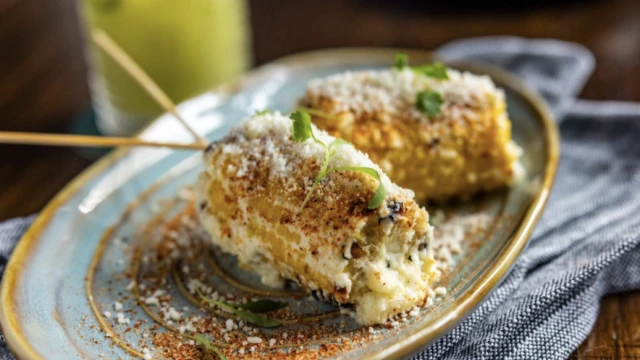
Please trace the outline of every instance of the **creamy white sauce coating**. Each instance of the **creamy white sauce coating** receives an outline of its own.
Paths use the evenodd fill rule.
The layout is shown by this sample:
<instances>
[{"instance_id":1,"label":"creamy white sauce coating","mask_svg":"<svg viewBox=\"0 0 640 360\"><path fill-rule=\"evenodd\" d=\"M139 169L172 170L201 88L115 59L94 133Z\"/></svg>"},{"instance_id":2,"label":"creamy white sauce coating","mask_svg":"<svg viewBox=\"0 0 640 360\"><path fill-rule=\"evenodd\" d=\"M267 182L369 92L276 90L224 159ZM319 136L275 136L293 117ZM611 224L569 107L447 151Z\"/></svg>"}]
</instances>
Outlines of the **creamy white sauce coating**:
<instances>
[{"instance_id":1,"label":"creamy white sauce coating","mask_svg":"<svg viewBox=\"0 0 640 360\"><path fill-rule=\"evenodd\" d=\"M394 314L409 310L426 299L436 269L424 270L424 262L433 258L430 244L433 229L426 223L426 234L416 243L413 229L401 235L402 241L380 243L376 257L353 261L348 249L353 240L346 235L358 233L365 225L366 219L357 219L344 229L326 229L317 234L304 233L294 225L287 225L288 230L301 236L300 242L290 245L303 250L304 262L338 287L345 288L356 305L356 321L365 324L381 323ZM201 175L196 188L199 203L207 200L208 184L212 178L221 180L226 192L232 192L231 184L225 180L220 167L227 157L241 160L233 162L235 168L231 170L240 175L250 175L258 160L268 162L271 170L269 176L285 180L298 173L299 160L313 158L320 164L324 158L324 148L310 140L295 144L292 152L285 154L264 135L268 134L273 139L286 140L291 138L291 120L279 113L262 115L245 120L231 131L230 136L237 137L236 141L220 145L223 156L218 156L215 164L209 155L205 155L206 172ZM278 270L270 264L274 262L271 245L258 237L252 235L245 225L239 222L233 224L234 237L243 238L241 247L233 238L223 237L217 219L206 211L200 211L201 222L216 244L229 253L235 254L240 262L261 275L264 284L280 288L284 283L283 278L293 279L298 278L308 289L315 290L319 287L314 281L294 272L293 268L281 263ZM366 166L377 170L387 191L387 197L413 198L413 192L394 185L366 155L349 146L340 146L330 161L330 167L353 166ZM239 198L239 205L244 218L253 218L260 226L271 227L265 220L252 214L245 199ZM255 153L247 157L247 145L258 138L267 150L257 158ZM345 250L342 254L335 252L335 243L320 240L324 237L336 239L341 236ZM315 136L328 145L335 139L314 127ZM377 209L380 219L389 215L389 209L383 205ZM283 198L276 200L279 206L288 207L295 211L292 204ZM326 244L316 250L322 256L311 256L312 244ZM384 219L380 224L384 232L389 233L394 223L385 223ZM366 177L355 182L373 181L366 186L375 186L375 181ZM355 273L347 270L349 264L355 264ZM418 250L418 242L426 244L426 249ZM335 176L328 181L344 181L339 177ZM310 191L310 182L305 190ZM347 184L349 186L364 185L360 184ZM397 248L387 248L388 244Z\"/></svg>"}]
</instances>

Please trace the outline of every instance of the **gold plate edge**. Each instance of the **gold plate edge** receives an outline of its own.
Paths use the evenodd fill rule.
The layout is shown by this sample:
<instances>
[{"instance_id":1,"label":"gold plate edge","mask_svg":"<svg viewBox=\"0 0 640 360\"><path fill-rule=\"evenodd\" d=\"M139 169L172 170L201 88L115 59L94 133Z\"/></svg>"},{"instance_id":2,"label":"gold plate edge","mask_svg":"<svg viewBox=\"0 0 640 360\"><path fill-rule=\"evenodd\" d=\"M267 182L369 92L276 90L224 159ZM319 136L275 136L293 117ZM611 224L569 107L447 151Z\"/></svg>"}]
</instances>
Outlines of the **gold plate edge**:
<instances>
[{"instance_id":1,"label":"gold plate edge","mask_svg":"<svg viewBox=\"0 0 640 360\"><path fill-rule=\"evenodd\" d=\"M486 294L490 292L504 277L526 245L528 239L547 202L555 176L559 155L559 135L553 116L543 100L519 79L503 70L487 65L470 65L515 90L539 113L545 135L545 149L547 153L545 172L540 192L536 196L518 227L512 240L485 277L470 289L460 302L455 311L442 314L404 340L377 354L370 359L399 359L414 353L439 336L441 331L456 324L480 303ZM0 326L8 346L18 359L27 360L43 359L27 341L13 310L16 306L12 295L19 281L21 271L38 239L56 211L88 181L102 172L129 152L129 148L118 148L82 172L60 191L46 206L19 242L7 265L0 288ZM432 57L428 51L387 48L340 48L306 52L287 56L258 67L233 82L218 87L213 93L230 95L246 87L251 80L259 78L262 73L268 73L271 67L284 65L293 66L301 63L314 62L321 58L346 58L361 59L365 51L371 55L388 57L399 50L420 57ZM140 131L137 136L143 133L154 121ZM465 61L453 63L468 65Z\"/></svg>"}]
</instances>

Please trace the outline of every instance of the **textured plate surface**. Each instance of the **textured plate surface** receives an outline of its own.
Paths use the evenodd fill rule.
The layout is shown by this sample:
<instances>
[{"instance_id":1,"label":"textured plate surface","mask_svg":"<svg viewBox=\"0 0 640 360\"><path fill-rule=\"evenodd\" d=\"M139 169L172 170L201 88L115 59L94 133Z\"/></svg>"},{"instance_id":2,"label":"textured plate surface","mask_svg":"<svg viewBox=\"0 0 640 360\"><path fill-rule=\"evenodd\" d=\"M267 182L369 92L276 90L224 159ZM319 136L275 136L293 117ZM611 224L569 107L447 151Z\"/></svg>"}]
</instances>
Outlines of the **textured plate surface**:
<instances>
[{"instance_id":1,"label":"textured plate surface","mask_svg":"<svg viewBox=\"0 0 640 360\"><path fill-rule=\"evenodd\" d=\"M10 348L22 359L93 359L104 353L108 358L133 358L144 340L135 332L124 333L114 325L112 330L121 343L105 337L104 323L93 314L109 310L115 300L120 299L128 282L115 279L123 270L137 265L133 255L138 243L116 244L115 239L132 236L137 226L152 221L159 199L172 198L183 187L193 183L201 166L199 153L161 149L117 149L74 180L48 205L20 243L5 272L1 292L0 323ZM489 67L469 64L450 64L454 67L492 76L495 82L506 91L509 115L512 121L514 138L524 150L523 164L527 171L527 179L512 188L480 197L467 204L455 205L453 209L458 214L486 213L490 221L486 229L464 244L465 255L456 259L456 264L446 277L447 296L398 329L377 328L378 335L340 354L352 358L399 358L413 353L443 334L477 306L506 274L523 248L548 196L555 172L558 154L558 137L551 116L541 100L508 74ZM224 136L236 121L261 109L289 111L302 93L309 79L351 69L390 67L396 49L342 49L316 52L289 57L259 68L237 82L181 104L178 109L200 133L207 133L211 141ZM189 134L170 116L164 115L139 135L146 139L180 141L190 141ZM253 276L235 268L233 258L214 252L202 258L213 271L219 268L242 285L261 288ZM287 326L331 327L344 335L321 335L322 342L331 343L360 330L347 316L337 314L334 318ZM247 291L230 283L228 277L211 275L212 283L231 292ZM329 313L336 310L327 305L319 303L299 311ZM413 63L427 62L431 59L429 53L408 51ZM176 308L193 306L176 291L174 298ZM137 310L130 318L153 321L146 312ZM296 297L285 295L279 297L296 305ZM180 204L168 202L167 211L174 211ZM123 305L129 309L136 308L135 300ZM301 344L314 349L318 342ZM95 274L85 282L90 271Z\"/></svg>"}]
</instances>

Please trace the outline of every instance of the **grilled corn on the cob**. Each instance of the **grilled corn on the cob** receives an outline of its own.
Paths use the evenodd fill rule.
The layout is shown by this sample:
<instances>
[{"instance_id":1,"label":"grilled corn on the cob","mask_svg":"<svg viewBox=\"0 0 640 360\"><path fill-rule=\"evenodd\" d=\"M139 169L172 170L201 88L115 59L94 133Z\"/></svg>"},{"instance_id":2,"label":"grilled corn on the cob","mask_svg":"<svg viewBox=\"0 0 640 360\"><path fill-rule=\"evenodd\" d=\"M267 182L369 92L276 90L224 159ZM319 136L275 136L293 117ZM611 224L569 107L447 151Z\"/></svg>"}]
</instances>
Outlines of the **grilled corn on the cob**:
<instances>
[{"instance_id":1,"label":"grilled corn on the cob","mask_svg":"<svg viewBox=\"0 0 640 360\"><path fill-rule=\"evenodd\" d=\"M512 183L523 171L518 161L521 151L511 139L511 126L507 115L504 92L496 87L489 77L447 69L448 79L435 79L406 67L402 69L348 72L311 81L298 105L317 110L312 122L332 135L348 140L380 166L394 182L415 192L419 201L430 200L441 201L453 197L465 197L479 191L495 189ZM426 90L438 92L443 100L439 115L430 117L416 107L416 94Z\"/></svg>"},{"instance_id":2,"label":"grilled corn on the cob","mask_svg":"<svg viewBox=\"0 0 640 360\"><path fill-rule=\"evenodd\" d=\"M381 323L396 314L425 303L432 291L430 286L438 275L431 252L432 227L428 223L428 213L414 202L412 191L401 188L392 183L367 156L348 145L339 146L330 162L330 167L363 166L377 169L387 194L381 206L368 210L369 200L377 188L377 180L368 175L353 171L336 171L327 175L313 192L305 207L300 209L324 160L324 148L311 140L296 142L291 139L291 120L279 114L263 114L244 121L225 138L213 144L205 153L206 171L200 176L197 187L200 220L210 234L213 242L227 252L237 255L241 265L260 274L264 283L281 286L283 279L291 279L315 295L343 306L354 306L356 320L363 324ZM328 144L334 139L327 133L314 128L317 137Z\"/></svg>"}]
</instances>

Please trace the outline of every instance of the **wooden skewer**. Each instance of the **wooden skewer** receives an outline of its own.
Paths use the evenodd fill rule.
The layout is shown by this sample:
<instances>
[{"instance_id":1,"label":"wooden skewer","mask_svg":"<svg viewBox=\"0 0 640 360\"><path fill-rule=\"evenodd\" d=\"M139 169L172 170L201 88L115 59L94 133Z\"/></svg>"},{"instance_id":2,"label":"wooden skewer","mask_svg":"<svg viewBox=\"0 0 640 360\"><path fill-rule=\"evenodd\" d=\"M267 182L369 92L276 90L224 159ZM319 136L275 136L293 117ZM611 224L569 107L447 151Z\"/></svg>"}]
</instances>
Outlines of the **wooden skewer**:
<instances>
[{"instance_id":1,"label":"wooden skewer","mask_svg":"<svg viewBox=\"0 0 640 360\"><path fill-rule=\"evenodd\" d=\"M178 113L173 102L159 86L145 73L143 69L132 60L121 47L119 47L102 29L94 29L92 32L93 41L106 53L110 56L141 85L158 104L166 111L172 114L191 134L196 140L205 146L208 142L207 139L198 134Z\"/></svg>"},{"instance_id":2,"label":"wooden skewer","mask_svg":"<svg viewBox=\"0 0 640 360\"><path fill-rule=\"evenodd\" d=\"M79 135L56 134L40 133L16 132L0 132L0 143L11 144L44 145L50 146L105 147L130 146L161 147L188 150L201 150L205 149L207 145L202 143L174 143L147 141L139 138L91 136Z\"/></svg>"},{"instance_id":3,"label":"wooden skewer","mask_svg":"<svg viewBox=\"0 0 640 360\"><path fill-rule=\"evenodd\" d=\"M128 72L150 95L164 110L175 116L197 141L196 143L177 143L149 141L134 137L110 137L60 134L13 132L0 132L0 143L9 144L43 145L48 146L109 147L128 146L161 147L189 150L202 150L206 148L208 143L207 139L198 134L178 113L173 102L147 74L102 30L96 29L91 33L94 42Z\"/></svg>"}]
</instances>

